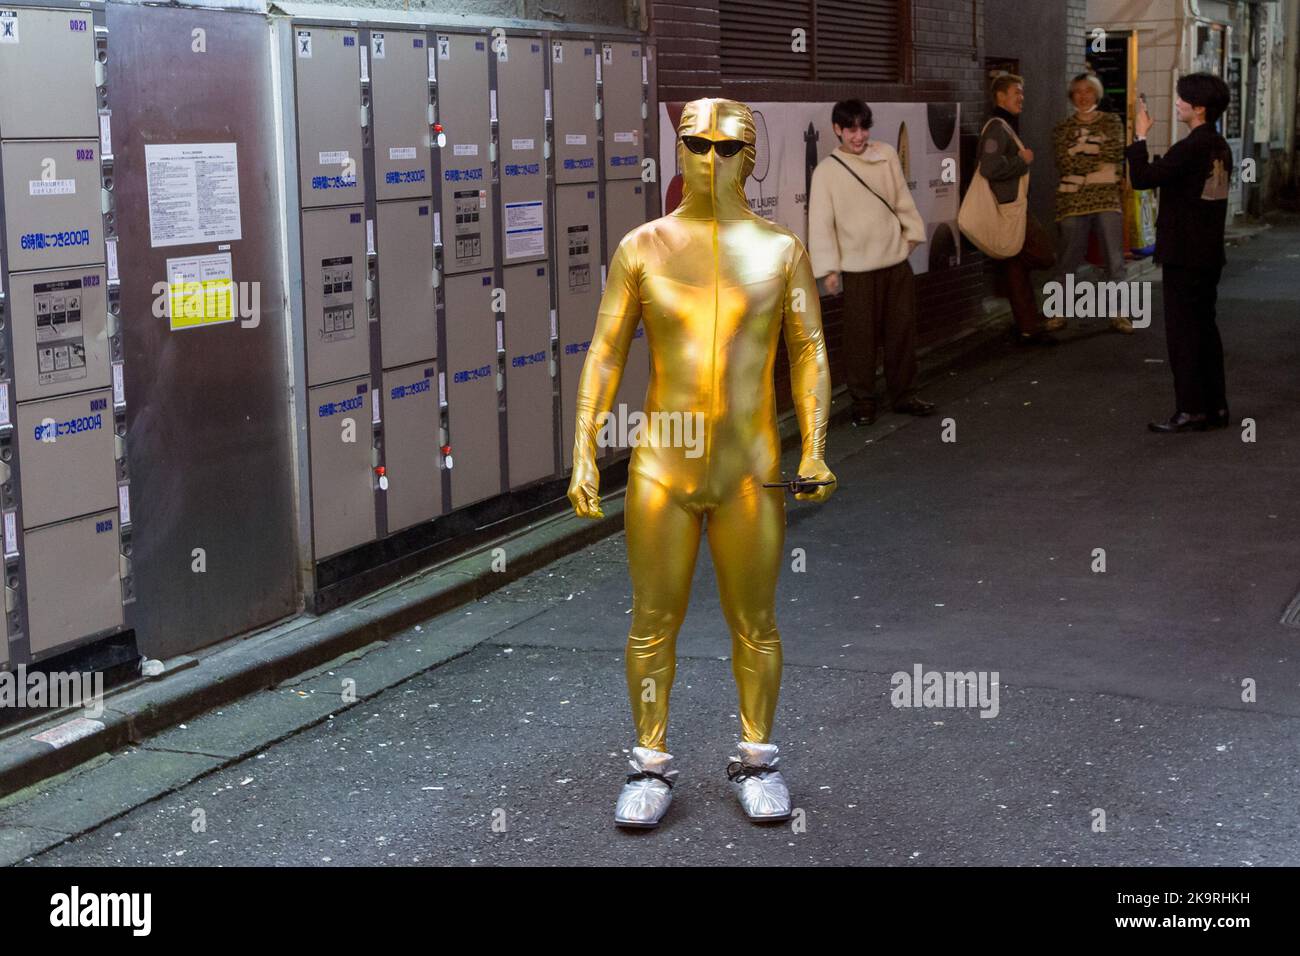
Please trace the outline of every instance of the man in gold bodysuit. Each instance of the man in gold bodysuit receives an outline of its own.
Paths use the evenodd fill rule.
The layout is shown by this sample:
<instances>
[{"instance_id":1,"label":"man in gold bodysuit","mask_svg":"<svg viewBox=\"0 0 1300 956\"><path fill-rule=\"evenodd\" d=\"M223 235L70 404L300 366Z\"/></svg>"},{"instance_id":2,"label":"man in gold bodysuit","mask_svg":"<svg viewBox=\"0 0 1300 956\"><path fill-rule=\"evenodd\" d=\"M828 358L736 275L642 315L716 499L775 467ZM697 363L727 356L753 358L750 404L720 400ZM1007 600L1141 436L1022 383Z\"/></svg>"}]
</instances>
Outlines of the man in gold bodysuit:
<instances>
[{"instance_id":1,"label":"man in gold bodysuit","mask_svg":"<svg viewBox=\"0 0 1300 956\"><path fill-rule=\"evenodd\" d=\"M774 606L785 528L784 490L762 486L779 480L780 451L773 373L779 338L784 335L791 368L791 386L803 443L798 477L829 483L795 495L800 500L825 501L835 486L824 460L830 381L816 286L804 246L794 234L753 214L742 189L756 158L753 118L748 106L726 99L698 99L683 107L677 152L684 183L681 204L672 212L625 235L613 257L579 386L570 498L578 516L601 517L596 460L598 433L615 397L635 329L643 322L652 366L644 410L653 424L630 458L625 504L626 543L634 598L625 669L637 737L630 775L616 805L616 824L645 827L657 825L671 800L672 776L666 738L669 697L675 670L675 640L686 611L701 534L707 533L725 617L732 635L733 672L739 689L741 743L727 774L751 820L788 819L791 802L769 739L779 691L782 657ZM656 413L691 416L702 425L702 445L689 451L662 440L664 430L653 428Z\"/></svg>"}]
</instances>

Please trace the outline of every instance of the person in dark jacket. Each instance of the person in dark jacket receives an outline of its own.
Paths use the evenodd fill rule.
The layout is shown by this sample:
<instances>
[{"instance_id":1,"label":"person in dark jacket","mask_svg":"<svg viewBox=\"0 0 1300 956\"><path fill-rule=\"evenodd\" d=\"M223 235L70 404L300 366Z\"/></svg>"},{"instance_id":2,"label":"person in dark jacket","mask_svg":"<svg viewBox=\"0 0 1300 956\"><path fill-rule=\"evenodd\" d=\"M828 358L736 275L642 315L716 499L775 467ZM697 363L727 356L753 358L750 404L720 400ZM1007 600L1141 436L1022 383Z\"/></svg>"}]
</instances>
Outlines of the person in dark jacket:
<instances>
[{"instance_id":1,"label":"person in dark jacket","mask_svg":"<svg viewBox=\"0 0 1300 956\"><path fill-rule=\"evenodd\" d=\"M1017 197L1021 177L1027 175L1035 157L1032 150L1017 143L1012 131L1018 131L1018 119L1024 104L1023 77L1007 73L996 77L990 87L995 106L992 116L997 121L988 123L977 146L979 172L987 180L998 203L1013 202ZM1047 333L1066 324L1060 318L1045 320L1038 306L1030 273L1034 269L1049 269L1056 263L1051 237L1031 214L1027 214L1025 240L1020 252L998 262L1000 276L1011 304L1014 321L1013 334L1018 342L1028 345L1053 345L1056 340Z\"/></svg>"},{"instance_id":2,"label":"person in dark jacket","mask_svg":"<svg viewBox=\"0 0 1300 956\"><path fill-rule=\"evenodd\" d=\"M1224 235L1232 159L1231 150L1214 125L1229 104L1229 91L1222 79L1206 72L1179 78L1175 106L1179 118L1191 132L1155 161L1149 160L1145 138L1154 123L1142 100L1135 118L1135 140L1127 147L1130 179L1135 189L1159 189L1155 261L1161 264L1167 344L1175 384L1176 410L1167 421L1149 423L1150 430L1161 433L1196 431L1229 425L1222 342L1216 322L1217 286L1225 260Z\"/></svg>"}]
</instances>

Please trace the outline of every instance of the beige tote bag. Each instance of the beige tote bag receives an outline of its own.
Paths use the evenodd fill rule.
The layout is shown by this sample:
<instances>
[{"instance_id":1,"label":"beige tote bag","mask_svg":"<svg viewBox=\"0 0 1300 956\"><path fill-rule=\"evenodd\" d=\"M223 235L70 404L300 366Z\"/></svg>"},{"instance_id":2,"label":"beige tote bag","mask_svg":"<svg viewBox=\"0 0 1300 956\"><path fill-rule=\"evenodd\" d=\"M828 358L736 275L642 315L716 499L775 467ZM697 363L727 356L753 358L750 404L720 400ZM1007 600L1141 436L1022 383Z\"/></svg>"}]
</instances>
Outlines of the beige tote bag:
<instances>
[{"instance_id":1,"label":"beige tote bag","mask_svg":"<svg viewBox=\"0 0 1300 956\"><path fill-rule=\"evenodd\" d=\"M1004 259L1016 255L1024 247L1027 213L1028 171L1020 177L1016 199L1007 203L999 203L988 181L980 172L977 163L974 175L960 208L957 221L960 231L983 253L993 258ZM1002 122L1020 149L1025 147L1010 125L996 116L985 125L985 131L992 122Z\"/></svg>"}]
</instances>

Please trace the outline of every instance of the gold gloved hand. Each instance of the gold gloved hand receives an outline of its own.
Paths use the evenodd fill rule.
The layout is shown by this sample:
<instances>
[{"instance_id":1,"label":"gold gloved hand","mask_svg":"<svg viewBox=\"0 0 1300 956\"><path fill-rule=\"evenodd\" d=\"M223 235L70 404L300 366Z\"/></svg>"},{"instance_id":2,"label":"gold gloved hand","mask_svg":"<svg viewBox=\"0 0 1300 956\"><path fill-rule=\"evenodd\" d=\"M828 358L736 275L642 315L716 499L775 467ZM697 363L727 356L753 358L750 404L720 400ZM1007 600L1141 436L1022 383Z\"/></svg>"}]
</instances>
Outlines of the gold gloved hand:
<instances>
[{"instance_id":1,"label":"gold gloved hand","mask_svg":"<svg viewBox=\"0 0 1300 956\"><path fill-rule=\"evenodd\" d=\"M812 480L823 481L835 481L835 476L821 458L803 457L800 462L797 473L799 477ZM824 502L831 496L837 486L835 483L821 486L809 493L799 493L794 496L796 500L818 502Z\"/></svg>"},{"instance_id":2,"label":"gold gloved hand","mask_svg":"<svg viewBox=\"0 0 1300 956\"><path fill-rule=\"evenodd\" d=\"M600 507L599 484L599 471L594 460L574 458L568 497L577 515L584 518L596 519L605 517Z\"/></svg>"}]
</instances>

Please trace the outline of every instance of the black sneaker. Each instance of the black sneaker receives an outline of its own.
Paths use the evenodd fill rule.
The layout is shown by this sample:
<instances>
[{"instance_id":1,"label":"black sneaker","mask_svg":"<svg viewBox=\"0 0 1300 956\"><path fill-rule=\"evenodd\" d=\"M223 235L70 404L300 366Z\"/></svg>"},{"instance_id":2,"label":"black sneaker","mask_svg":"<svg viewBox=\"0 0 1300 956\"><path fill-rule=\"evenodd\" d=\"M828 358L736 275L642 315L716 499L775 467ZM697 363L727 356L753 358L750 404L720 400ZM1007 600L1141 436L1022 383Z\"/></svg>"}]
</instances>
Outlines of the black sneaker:
<instances>
[{"instance_id":1,"label":"black sneaker","mask_svg":"<svg viewBox=\"0 0 1300 956\"><path fill-rule=\"evenodd\" d=\"M920 417L932 415L936 409L936 404L917 398L912 397L893 406L893 412Z\"/></svg>"}]
</instances>

